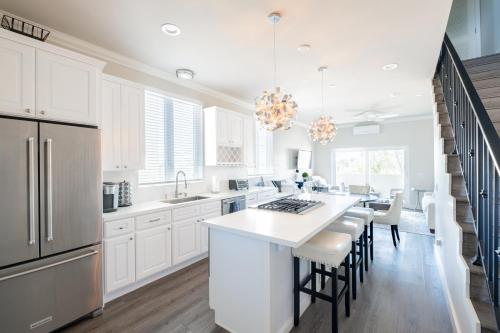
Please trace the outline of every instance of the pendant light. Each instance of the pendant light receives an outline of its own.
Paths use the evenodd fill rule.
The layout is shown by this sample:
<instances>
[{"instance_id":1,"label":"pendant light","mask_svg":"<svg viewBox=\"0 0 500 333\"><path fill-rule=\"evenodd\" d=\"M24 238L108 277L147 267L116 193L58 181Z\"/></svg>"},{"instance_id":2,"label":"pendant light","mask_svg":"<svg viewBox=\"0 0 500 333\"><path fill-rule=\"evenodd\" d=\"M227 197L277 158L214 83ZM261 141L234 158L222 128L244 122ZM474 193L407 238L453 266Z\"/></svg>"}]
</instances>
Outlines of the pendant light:
<instances>
[{"instance_id":1,"label":"pendant light","mask_svg":"<svg viewBox=\"0 0 500 333\"><path fill-rule=\"evenodd\" d=\"M296 118L297 110L297 105L295 101L293 101L291 93L282 95L280 87L277 84L276 46L276 25L280 20L281 16L280 13L274 12L268 15L268 19L273 25L273 38L274 42L273 47L274 75L274 88L268 91L264 91L262 95L256 98L255 103L256 110L255 115L261 126L270 131L273 131L279 129L289 129L292 124L292 120Z\"/></svg>"},{"instance_id":2,"label":"pendant light","mask_svg":"<svg viewBox=\"0 0 500 333\"><path fill-rule=\"evenodd\" d=\"M312 122L308 131L309 135L314 142L318 142L325 145L333 141L336 135L336 127L333 122L332 118L324 113L324 77L327 66L322 66L317 70L322 74L321 89L322 106L321 109L322 115L317 120Z\"/></svg>"}]
</instances>

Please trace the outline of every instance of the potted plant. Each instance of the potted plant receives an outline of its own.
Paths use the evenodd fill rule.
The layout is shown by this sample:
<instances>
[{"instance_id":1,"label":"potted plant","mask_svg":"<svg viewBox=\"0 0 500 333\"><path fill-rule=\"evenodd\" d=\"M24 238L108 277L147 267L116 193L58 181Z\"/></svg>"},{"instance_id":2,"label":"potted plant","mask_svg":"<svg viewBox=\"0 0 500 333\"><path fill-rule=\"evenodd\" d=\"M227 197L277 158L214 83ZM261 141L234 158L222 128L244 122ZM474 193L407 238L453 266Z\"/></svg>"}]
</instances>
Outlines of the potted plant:
<instances>
[{"instance_id":1,"label":"potted plant","mask_svg":"<svg viewBox=\"0 0 500 333\"><path fill-rule=\"evenodd\" d=\"M304 181L307 181L309 177L309 174L307 172L303 172L302 175Z\"/></svg>"}]
</instances>

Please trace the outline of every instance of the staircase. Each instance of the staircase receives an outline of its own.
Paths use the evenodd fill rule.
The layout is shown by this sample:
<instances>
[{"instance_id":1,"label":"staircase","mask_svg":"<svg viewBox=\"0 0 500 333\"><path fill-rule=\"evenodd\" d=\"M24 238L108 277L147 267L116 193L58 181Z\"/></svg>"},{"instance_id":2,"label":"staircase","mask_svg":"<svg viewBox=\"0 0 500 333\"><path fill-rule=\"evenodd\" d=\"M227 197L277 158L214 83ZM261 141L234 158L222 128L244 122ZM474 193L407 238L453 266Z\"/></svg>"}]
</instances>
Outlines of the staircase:
<instances>
[{"instance_id":1,"label":"staircase","mask_svg":"<svg viewBox=\"0 0 500 333\"><path fill-rule=\"evenodd\" d=\"M497 327L494 310L489 294L487 280L485 273L482 267L473 264L477 254L477 238L471 206L468 199L463 173L459 157L455 148L455 140L448 111L445 103L441 83L438 78L434 78L433 83L435 101L437 105L436 111L437 111L441 128L441 137L444 141L444 152L447 156L447 172L452 176L451 195L455 198L456 204L456 221L460 226L462 230L462 256L469 267L470 277L469 295L477 315L480 321L482 332L497 332Z\"/></svg>"},{"instance_id":2,"label":"staircase","mask_svg":"<svg viewBox=\"0 0 500 333\"><path fill-rule=\"evenodd\" d=\"M498 135L500 136L500 54L496 54L490 56L472 59L470 60L464 61L465 68L470 77L495 128Z\"/></svg>"},{"instance_id":3,"label":"staircase","mask_svg":"<svg viewBox=\"0 0 500 333\"><path fill-rule=\"evenodd\" d=\"M500 315L500 286L499 282L500 228L500 54L468 60L462 63L448 36L445 36L433 84L436 109L443 142L443 150L447 160L446 171L451 177L450 195L454 198L455 220L461 228L462 238L461 254L469 269L469 283L468 294L481 326L481 332L497 332Z\"/></svg>"}]
</instances>

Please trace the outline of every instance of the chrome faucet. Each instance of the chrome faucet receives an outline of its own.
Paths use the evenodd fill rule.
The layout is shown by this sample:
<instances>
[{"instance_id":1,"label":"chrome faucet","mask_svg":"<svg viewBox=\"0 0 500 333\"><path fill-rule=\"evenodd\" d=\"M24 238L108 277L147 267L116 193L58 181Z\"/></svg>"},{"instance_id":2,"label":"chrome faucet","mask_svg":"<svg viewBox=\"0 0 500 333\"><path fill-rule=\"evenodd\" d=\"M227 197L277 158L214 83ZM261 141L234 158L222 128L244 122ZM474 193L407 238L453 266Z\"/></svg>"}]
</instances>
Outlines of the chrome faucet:
<instances>
[{"instance_id":1,"label":"chrome faucet","mask_svg":"<svg viewBox=\"0 0 500 333\"><path fill-rule=\"evenodd\" d=\"M187 186L186 175L183 170L179 170L176 175L176 181L175 194L175 198L178 198L180 193L181 194L185 194L184 195L185 198L187 195ZM179 194L178 188L178 182L179 174L182 174L184 177L185 188L185 192L180 192Z\"/></svg>"}]
</instances>

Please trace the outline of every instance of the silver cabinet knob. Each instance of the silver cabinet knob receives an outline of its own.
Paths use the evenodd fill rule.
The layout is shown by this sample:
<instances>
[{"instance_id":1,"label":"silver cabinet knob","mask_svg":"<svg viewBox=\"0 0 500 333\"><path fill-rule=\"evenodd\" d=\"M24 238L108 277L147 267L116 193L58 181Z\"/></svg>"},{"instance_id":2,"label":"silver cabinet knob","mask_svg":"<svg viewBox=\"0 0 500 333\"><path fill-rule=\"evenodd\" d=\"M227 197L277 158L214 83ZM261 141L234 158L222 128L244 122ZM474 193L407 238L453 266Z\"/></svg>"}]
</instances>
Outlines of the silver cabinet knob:
<instances>
[{"instance_id":1,"label":"silver cabinet knob","mask_svg":"<svg viewBox=\"0 0 500 333\"><path fill-rule=\"evenodd\" d=\"M171 227L169 227L166 229L170 231L171 229Z\"/></svg>"},{"instance_id":2,"label":"silver cabinet knob","mask_svg":"<svg viewBox=\"0 0 500 333\"><path fill-rule=\"evenodd\" d=\"M119 169L119 166L117 164L116 168Z\"/></svg>"},{"instance_id":3,"label":"silver cabinet knob","mask_svg":"<svg viewBox=\"0 0 500 333\"><path fill-rule=\"evenodd\" d=\"M124 167L125 168L127 168L126 164Z\"/></svg>"},{"instance_id":4,"label":"silver cabinet knob","mask_svg":"<svg viewBox=\"0 0 500 333\"><path fill-rule=\"evenodd\" d=\"M130 237L129 240L133 240L133 237Z\"/></svg>"},{"instance_id":5,"label":"silver cabinet knob","mask_svg":"<svg viewBox=\"0 0 500 333\"><path fill-rule=\"evenodd\" d=\"M30 108L26 108L24 111L27 113L31 113L31 109Z\"/></svg>"},{"instance_id":6,"label":"silver cabinet knob","mask_svg":"<svg viewBox=\"0 0 500 333\"><path fill-rule=\"evenodd\" d=\"M41 115L45 115L45 111L43 110L41 110L40 113Z\"/></svg>"}]
</instances>

